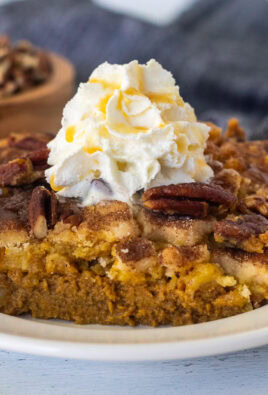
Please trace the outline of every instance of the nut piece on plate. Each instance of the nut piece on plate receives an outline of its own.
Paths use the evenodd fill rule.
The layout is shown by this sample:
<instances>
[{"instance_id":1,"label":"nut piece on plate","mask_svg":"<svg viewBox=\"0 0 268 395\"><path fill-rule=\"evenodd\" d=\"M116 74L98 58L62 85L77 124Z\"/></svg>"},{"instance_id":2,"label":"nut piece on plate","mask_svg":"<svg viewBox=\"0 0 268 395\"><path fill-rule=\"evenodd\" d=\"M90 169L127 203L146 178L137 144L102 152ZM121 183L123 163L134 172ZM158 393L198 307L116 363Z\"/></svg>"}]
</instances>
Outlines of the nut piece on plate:
<instances>
[{"instance_id":1,"label":"nut piece on plate","mask_svg":"<svg viewBox=\"0 0 268 395\"><path fill-rule=\"evenodd\" d=\"M49 190L41 186L39 186L33 189L31 199L29 205L28 211L28 215L29 223L33 232L34 236L39 239L44 238L47 234L48 226L52 226L55 225L57 218L57 199L54 192Z\"/></svg>"},{"instance_id":2,"label":"nut piece on plate","mask_svg":"<svg viewBox=\"0 0 268 395\"><path fill-rule=\"evenodd\" d=\"M204 218L208 215L209 205L215 205L217 206L222 205L227 208L231 208L236 204L237 200L235 196L230 192L225 190L219 186L211 184L197 183L184 183L182 184L171 185L152 188L144 192L142 198L143 206L154 211L161 212L165 214L175 214L183 216L189 216L195 218Z\"/></svg>"}]
</instances>

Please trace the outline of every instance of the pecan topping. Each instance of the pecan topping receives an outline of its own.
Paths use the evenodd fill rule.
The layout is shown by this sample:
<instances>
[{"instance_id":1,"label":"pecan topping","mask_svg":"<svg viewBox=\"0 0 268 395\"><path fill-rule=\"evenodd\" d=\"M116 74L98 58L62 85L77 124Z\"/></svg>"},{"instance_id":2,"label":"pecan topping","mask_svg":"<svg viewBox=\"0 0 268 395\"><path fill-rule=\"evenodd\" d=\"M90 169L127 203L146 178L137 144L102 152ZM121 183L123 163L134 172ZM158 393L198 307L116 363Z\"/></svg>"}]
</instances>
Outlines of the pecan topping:
<instances>
[{"instance_id":1,"label":"pecan topping","mask_svg":"<svg viewBox=\"0 0 268 395\"><path fill-rule=\"evenodd\" d=\"M254 182L259 185L268 184L268 174L260 169L254 166L250 166L246 173L244 174L248 177Z\"/></svg>"},{"instance_id":2,"label":"pecan topping","mask_svg":"<svg viewBox=\"0 0 268 395\"><path fill-rule=\"evenodd\" d=\"M83 216L80 214L72 214L68 216L69 217L64 218L63 222L65 223L69 223L72 226L79 226L80 224L83 220Z\"/></svg>"},{"instance_id":3,"label":"pecan topping","mask_svg":"<svg viewBox=\"0 0 268 395\"><path fill-rule=\"evenodd\" d=\"M154 211L159 211L168 214L176 214L202 218L206 217L208 213L208 209L210 205L222 205L228 208L230 208L234 206L237 200L235 196L230 192L225 190L219 186L213 184L193 183L185 183L183 184L171 185L152 188L144 192L142 199L143 204L145 208L148 208Z\"/></svg>"},{"instance_id":4,"label":"pecan topping","mask_svg":"<svg viewBox=\"0 0 268 395\"><path fill-rule=\"evenodd\" d=\"M0 151L0 161L4 162L0 166L0 185L13 186L17 186L31 183L39 179L44 177L44 170L49 167L47 163L49 152L47 145L49 135L39 135L33 137L29 136L21 138L21 136L10 136L7 142L9 146L4 146Z\"/></svg>"},{"instance_id":5,"label":"pecan topping","mask_svg":"<svg viewBox=\"0 0 268 395\"><path fill-rule=\"evenodd\" d=\"M225 132L224 136L229 139L231 140L233 139L234 141L243 142L246 140L246 136L245 132L241 126L239 124L238 120L235 118L231 118L228 122L227 129Z\"/></svg>"},{"instance_id":6,"label":"pecan topping","mask_svg":"<svg viewBox=\"0 0 268 395\"><path fill-rule=\"evenodd\" d=\"M208 204L205 202L194 201L188 200L181 200L160 198L155 200L148 200L143 203L144 207L148 208L154 211L162 212L170 215L177 214L185 216L190 216L198 218L205 218L208 213Z\"/></svg>"},{"instance_id":7,"label":"pecan topping","mask_svg":"<svg viewBox=\"0 0 268 395\"><path fill-rule=\"evenodd\" d=\"M257 194L255 195L250 195L244 198L243 202L248 209L252 211L256 212L266 217L268 217L268 199L262 196L258 196Z\"/></svg>"},{"instance_id":8,"label":"pecan topping","mask_svg":"<svg viewBox=\"0 0 268 395\"><path fill-rule=\"evenodd\" d=\"M222 187L226 190L228 190L232 193L237 196L237 195L239 191L242 180L242 178L238 172L236 170L232 169L224 169L217 173L216 175L212 182L217 185L221 186Z\"/></svg>"},{"instance_id":9,"label":"pecan topping","mask_svg":"<svg viewBox=\"0 0 268 395\"><path fill-rule=\"evenodd\" d=\"M48 227L56 224L57 218L57 200L55 195L53 191L50 191L44 187L38 185L32 192L28 210L28 220L34 235L40 239L45 237L47 233Z\"/></svg>"},{"instance_id":10,"label":"pecan topping","mask_svg":"<svg viewBox=\"0 0 268 395\"><path fill-rule=\"evenodd\" d=\"M79 226L80 224L83 220L83 211L81 207L77 205L76 201L69 198L68 197L68 202L66 205L66 200L61 200L61 202L65 202L65 204L60 206L59 209L59 220L63 222L64 223L69 224L72 226Z\"/></svg>"},{"instance_id":11,"label":"pecan topping","mask_svg":"<svg viewBox=\"0 0 268 395\"><path fill-rule=\"evenodd\" d=\"M244 250L251 252L262 252L264 247L266 247L266 237L263 238L258 236L264 235L268 230L268 220L260 215L251 214L249 215L244 215L236 217L229 217L216 223L214 235L215 240L220 243L226 242L229 245L233 245Z\"/></svg>"},{"instance_id":12,"label":"pecan topping","mask_svg":"<svg viewBox=\"0 0 268 395\"><path fill-rule=\"evenodd\" d=\"M15 139L13 135L9 138L8 145L11 147L29 151L37 151L42 150L46 148L46 142L36 138L37 137L28 136L18 140Z\"/></svg>"},{"instance_id":13,"label":"pecan topping","mask_svg":"<svg viewBox=\"0 0 268 395\"><path fill-rule=\"evenodd\" d=\"M210 127L209 136L209 142L213 142L218 144L222 142L222 129L214 123L212 122L204 122Z\"/></svg>"},{"instance_id":14,"label":"pecan topping","mask_svg":"<svg viewBox=\"0 0 268 395\"><path fill-rule=\"evenodd\" d=\"M43 149L35 151L33 151L26 155L26 157L30 159L33 165L36 170L43 170L47 168L48 167L47 163L49 152L50 151L46 148L43 148Z\"/></svg>"},{"instance_id":15,"label":"pecan topping","mask_svg":"<svg viewBox=\"0 0 268 395\"><path fill-rule=\"evenodd\" d=\"M219 172L223 169L223 164L219 161L215 160L210 156L212 155L207 155L206 159L207 163L213 170L215 174Z\"/></svg>"},{"instance_id":16,"label":"pecan topping","mask_svg":"<svg viewBox=\"0 0 268 395\"><path fill-rule=\"evenodd\" d=\"M215 229L215 233L216 235L220 235L226 239L232 239L241 240L249 238L251 236L252 232L255 234L257 229L255 224L253 220L252 222L250 216L246 216L243 218L239 218L237 221L229 219L225 219L217 223ZM262 232L257 232L260 233Z\"/></svg>"},{"instance_id":17,"label":"pecan topping","mask_svg":"<svg viewBox=\"0 0 268 395\"><path fill-rule=\"evenodd\" d=\"M32 181L31 174L32 176L33 169L31 160L27 158L19 158L4 164L0 164L0 184L3 188L3 186L12 186L21 185Z\"/></svg>"}]
</instances>

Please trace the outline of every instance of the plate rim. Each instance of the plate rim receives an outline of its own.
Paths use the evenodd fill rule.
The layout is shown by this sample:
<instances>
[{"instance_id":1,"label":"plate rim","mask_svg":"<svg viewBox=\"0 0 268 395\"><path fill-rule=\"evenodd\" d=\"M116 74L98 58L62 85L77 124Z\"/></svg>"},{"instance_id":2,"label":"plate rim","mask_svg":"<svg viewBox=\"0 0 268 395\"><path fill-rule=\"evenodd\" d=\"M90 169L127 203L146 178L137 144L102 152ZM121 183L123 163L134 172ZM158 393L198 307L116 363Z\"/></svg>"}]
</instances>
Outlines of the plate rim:
<instances>
[{"instance_id":1,"label":"plate rim","mask_svg":"<svg viewBox=\"0 0 268 395\"><path fill-rule=\"evenodd\" d=\"M268 345L268 313L268 305L253 311L206 323L177 327L140 329L138 333L145 334L156 333L173 333L173 336L187 328L196 332L201 328L201 333L214 327L214 334L205 338L194 338L186 340L161 340L149 342L144 341L120 342L73 341L61 339L46 338L41 335L36 337L15 333L8 332L8 325L13 325L18 319L22 325L17 325L17 330L24 326L32 328L48 330L53 334L53 330L62 331L64 327L68 328L68 323L61 321L62 325L46 320L39 320L9 316L0 313L0 349L16 352L53 357L76 359L94 361L121 362L175 360L203 357L223 354ZM217 331L223 326L230 325L235 322L248 320L253 323L255 318L263 316L256 328L243 331L243 326L240 332L234 333L230 332L223 335L217 335ZM90 326L90 330L96 333L113 333L120 337L117 333L125 334L127 339L137 328L117 329L101 326L96 329ZM1 326L1 322L6 322L7 326L5 330ZM87 327L80 327L80 331L87 329ZM73 329L72 325L69 329Z\"/></svg>"},{"instance_id":2,"label":"plate rim","mask_svg":"<svg viewBox=\"0 0 268 395\"><path fill-rule=\"evenodd\" d=\"M207 340L194 340L182 343L176 342L167 343L135 344L116 344L74 343L66 341L60 341L40 339L33 339L21 336L13 335L4 335L0 334L0 348L3 350L39 356L43 356L70 359L107 362L130 362L153 361L176 360L181 360L206 357L225 354L244 350L264 346L268 344L268 328L252 331L252 333L229 335ZM242 340L244 345L240 345Z\"/></svg>"}]
</instances>

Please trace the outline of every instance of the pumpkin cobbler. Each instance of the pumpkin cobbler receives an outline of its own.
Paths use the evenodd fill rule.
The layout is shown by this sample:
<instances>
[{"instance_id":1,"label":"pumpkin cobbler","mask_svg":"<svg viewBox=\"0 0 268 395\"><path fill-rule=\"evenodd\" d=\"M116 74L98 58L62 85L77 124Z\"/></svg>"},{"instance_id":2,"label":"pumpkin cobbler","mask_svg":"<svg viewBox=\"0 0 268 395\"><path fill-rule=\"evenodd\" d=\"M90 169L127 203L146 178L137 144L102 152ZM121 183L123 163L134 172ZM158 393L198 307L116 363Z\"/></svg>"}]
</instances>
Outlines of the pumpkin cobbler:
<instances>
[{"instance_id":1,"label":"pumpkin cobbler","mask_svg":"<svg viewBox=\"0 0 268 395\"><path fill-rule=\"evenodd\" d=\"M79 122L72 126L65 108L63 127L56 138L49 135L12 135L0 143L0 312L13 315L28 313L37 318L57 318L74 321L79 324L160 325L182 325L209 321L249 311L266 303L268 293L268 141L247 141L243 130L235 119L230 120L225 132L213 124L197 122L189 107L175 95L176 104L186 111L194 124L193 128L204 147L204 151L199 150L195 156L199 169L196 174L184 163L177 166L174 173L165 156L157 160L163 170L161 174L150 168L146 174L153 172L150 183L136 185L139 163L120 159L118 153L116 159L121 178L103 170L107 163L105 143L101 146L94 136L85 140L80 135ZM118 94L120 105L137 113L137 102L144 99L141 93L122 87L125 82L113 80L113 86L108 86L96 75L91 83L98 95L95 84L111 90L109 98L101 102L100 112L108 106L105 120L110 125L98 132L106 142L115 127L115 121L111 119L113 97ZM161 109L161 123L169 123L168 108L159 104L164 102L162 96L146 92L152 104ZM187 122L178 122L173 128L184 128L182 134L176 133L176 150L180 150L184 143L185 129L190 122L188 118ZM139 133L147 134L136 125L127 125L127 139L136 127ZM78 142L83 141L83 150L76 147L73 153L67 149L74 146L77 135ZM185 161L195 152L195 145L190 143ZM131 201L125 197L124 181L131 192ZM60 135L65 142L60 149L54 145ZM135 178L122 178L130 174L135 164ZM119 134L113 138L119 148L121 143ZM135 151L133 140L124 142ZM208 135L204 140L196 125ZM165 133L165 126L160 124L158 133ZM110 160L108 168L113 170L114 162ZM70 164L75 158L74 173ZM146 111L146 101L140 105ZM65 160L62 152L71 156ZM116 126L122 134L123 126ZM149 88L144 81L144 91ZM138 142L141 151L143 142ZM83 169L88 165L87 174ZM166 176L170 182L164 182Z\"/></svg>"}]
</instances>

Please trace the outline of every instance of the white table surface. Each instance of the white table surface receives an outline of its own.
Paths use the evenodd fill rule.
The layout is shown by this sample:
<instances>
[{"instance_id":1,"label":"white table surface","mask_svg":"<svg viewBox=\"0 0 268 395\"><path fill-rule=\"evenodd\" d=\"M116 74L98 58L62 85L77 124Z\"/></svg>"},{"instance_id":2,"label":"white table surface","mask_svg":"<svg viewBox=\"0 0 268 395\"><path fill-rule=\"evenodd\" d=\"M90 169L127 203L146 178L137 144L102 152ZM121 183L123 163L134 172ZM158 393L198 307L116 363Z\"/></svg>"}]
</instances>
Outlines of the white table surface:
<instances>
[{"instance_id":1,"label":"white table surface","mask_svg":"<svg viewBox=\"0 0 268 395\"><path fill-rule=\"evenodd\" d=\"M110 363L92 362L41 357L4 351L0 351L0 395L30 395L55 394L60 395L65 394L130 395L163 395L168 394L197 395L268 395L268 346L260 348L221 356L179 361L148 362L130 363Z\"/></svg>"}]
</instances>

